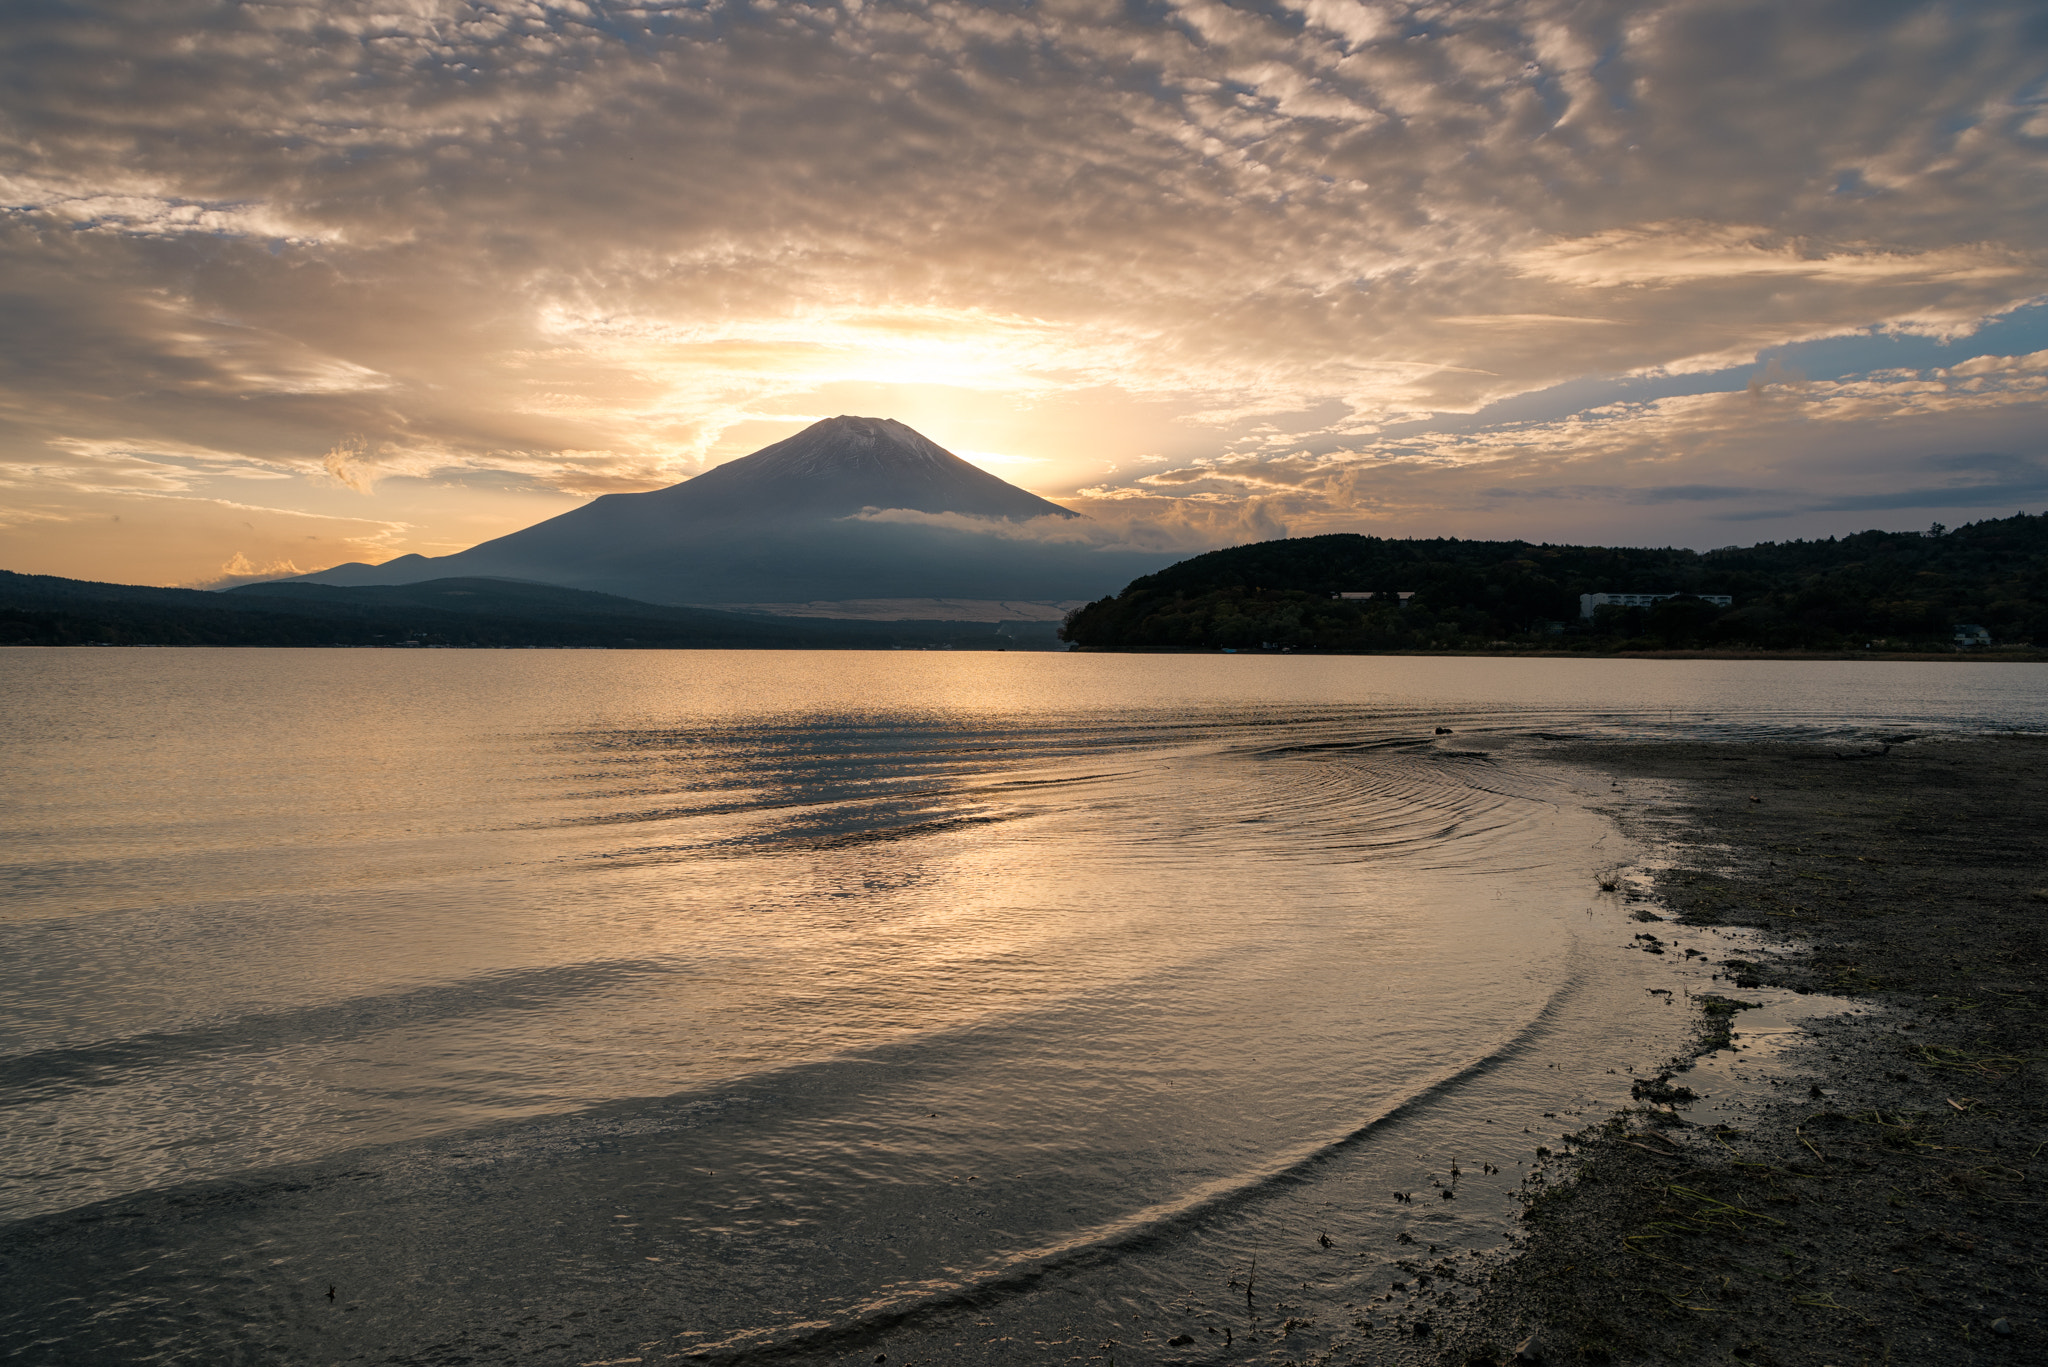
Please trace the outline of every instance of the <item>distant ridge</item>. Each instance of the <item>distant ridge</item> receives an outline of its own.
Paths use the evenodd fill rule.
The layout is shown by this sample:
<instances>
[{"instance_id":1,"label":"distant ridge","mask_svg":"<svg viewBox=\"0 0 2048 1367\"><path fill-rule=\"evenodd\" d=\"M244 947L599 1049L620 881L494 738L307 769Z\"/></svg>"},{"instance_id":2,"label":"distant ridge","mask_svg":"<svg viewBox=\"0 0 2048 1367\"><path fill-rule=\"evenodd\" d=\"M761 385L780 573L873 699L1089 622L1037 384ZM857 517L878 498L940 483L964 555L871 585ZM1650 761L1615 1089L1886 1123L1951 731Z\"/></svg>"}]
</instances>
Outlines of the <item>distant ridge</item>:
<instances>
[{"instance_id":1,"label":"distant ridge","mask_svg":"<svg viewBox=\"0 0 2048 1367\"><path fill-rule=\"evenodd\" d=\"M983 471L894 419L841 415L676 485L646 493L609 495L539 524L446 557L403 556L377 566L353 562L303 577L303 582L353 586L401 584L455 576L513 579L606 592L658 603L717 605L893 599L1022 600L1050 602L1091 598L1175 558L994 534L999 528L863 519L864 512L894 510L1016 524L1037 518L1078 519L1078 514Z\"/></svg>"},{"instance_id":2,"label":"distant ridge","mask_svg":"<svg viewBox=\"0 0 2048 1367\"><path fill-rule=\"evenodd\" d=\"M893 622L808 620L659 605L560 587L477 578L451 578L397 586L346 587L286 581L245 586L225 593L92 582L0 571L0 645L392 646L800 649L1045 649L1055 645L1052 623L990 623L931 619Z\"/></svg>"}]
</instances>

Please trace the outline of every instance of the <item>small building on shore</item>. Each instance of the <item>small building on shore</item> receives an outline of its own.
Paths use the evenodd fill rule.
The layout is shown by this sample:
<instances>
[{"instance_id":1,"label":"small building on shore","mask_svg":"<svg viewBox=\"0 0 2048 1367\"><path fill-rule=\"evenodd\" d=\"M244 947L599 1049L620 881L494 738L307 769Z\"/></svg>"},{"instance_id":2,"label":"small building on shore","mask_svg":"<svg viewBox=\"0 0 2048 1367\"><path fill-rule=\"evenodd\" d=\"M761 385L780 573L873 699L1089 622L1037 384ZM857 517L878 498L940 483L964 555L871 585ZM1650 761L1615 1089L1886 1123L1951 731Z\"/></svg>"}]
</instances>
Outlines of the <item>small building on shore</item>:
<instances>
[{"instance_id":1,"label":"small building on shore","mask_svg":"<svg viewBox=\"0 0 2048 1367\"><path fill-rule=\"evenodd\" d=\"M1580 594L1581 619L1592 619L1600 606L1636 607L1648 608L1660 601L1678 597L1692 596L1724 608L1732 606L1732 597L1728 595L1710 594L1698 594L1690 595L1675 591L1651 593L1619 593L1607 592Z\"/></svg>"},{"instance_id":2,"label":"small building on shore","mask_svg":"<svg viewBox=\"0 0 2048 1367\"><path fill-rule=\"evenodd\" d=\"M1989 648L1992 644L1992 637L1984 626L1972 624L1958 624L1954 630L1954 642L1960 648Z\"/></svg>"}]
</instances>

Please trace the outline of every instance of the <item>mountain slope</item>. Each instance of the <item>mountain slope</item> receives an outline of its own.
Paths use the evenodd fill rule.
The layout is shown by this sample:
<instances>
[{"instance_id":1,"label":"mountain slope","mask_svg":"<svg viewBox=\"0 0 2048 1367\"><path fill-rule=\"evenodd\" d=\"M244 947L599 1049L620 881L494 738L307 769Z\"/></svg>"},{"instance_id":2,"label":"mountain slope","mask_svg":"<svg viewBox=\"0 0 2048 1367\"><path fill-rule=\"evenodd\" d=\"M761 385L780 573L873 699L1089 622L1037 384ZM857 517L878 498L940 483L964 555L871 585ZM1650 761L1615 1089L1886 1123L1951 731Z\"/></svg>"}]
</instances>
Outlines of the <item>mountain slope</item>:
<instances>
[{"instance_id":1,"label":"mountain slope","mask_svg":"<svg viewBox=\"0 0 2048 1367\"><path fill-rule=\"evenodd\" d=\"M342 585L396 584L455 575L523 579L670 603L777 603L902 598L1069 600L1091 597L1167 562L1169 556L1114 552L1005 534L1006 529L865 520L868 509L959 515L1013 524L1036 518L1073 519L1078 515L983 471L894 420L844 416L819 422L791 437L669 488L638 494L607 495L555 518L445 558L408 556L377 566L350 564L303 577L308 582Z\"/></svg>"},{"instance_id":2,"label":"mountain slope","mask_svg":"<svg viewBox=\"0 0 2048 1367\"><path fill-rule=\"evenodd\" d=\"M1069 510L1017 487L945 450L896 420L843 416L821 421L793 436L670 488L643 495L608 496L623 501L634 500L670 519L743 521L792 517L845 517L872 507L1019 520L1042 516L1077 517Z\"/></svg>"}]
</instances>

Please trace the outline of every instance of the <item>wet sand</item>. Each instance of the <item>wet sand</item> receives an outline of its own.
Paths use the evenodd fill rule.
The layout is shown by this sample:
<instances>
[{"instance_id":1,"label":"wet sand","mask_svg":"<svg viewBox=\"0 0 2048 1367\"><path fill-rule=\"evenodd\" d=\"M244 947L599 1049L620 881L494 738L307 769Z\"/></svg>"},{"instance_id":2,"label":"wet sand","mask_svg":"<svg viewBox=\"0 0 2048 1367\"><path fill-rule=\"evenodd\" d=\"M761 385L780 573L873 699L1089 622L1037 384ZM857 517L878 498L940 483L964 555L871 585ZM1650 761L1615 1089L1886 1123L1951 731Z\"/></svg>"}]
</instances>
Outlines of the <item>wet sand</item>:
<instances>
[{"instance_id":1,"label":"wet sand","mask_svg":"<svg viewBox=\"0 0 2048 1367\"><path fill-rule=\"evenodd\" d=\"M1615 816L1670 861L1668 868L1617 874L1617 896L1635 884L1640 919L1764 931L1780 947L1722 961L1714 999L1697 995L1703 1054L1742 1030L1744 990L1777 988L1855 998L1870 1008L1814 1021L1786 1059L1801 1079L1730 1120L1685 1095L1708 1090L1707 1068L1682 1057L1641 1080L1638 1106L1582 1133L1529 1188L1526 1249L1482 1286L1476 1308L1436 1340L1437 1363L1746 1363L1761 1367L2034 1363L2048 1350L2048 1275L2041 1183L2048 1136L2042 929L2048 909L2048 739L1890 738L1890 746L1655 743L1558 747L1551 758L1611 774Z\"/></svg>"}]
</instances>

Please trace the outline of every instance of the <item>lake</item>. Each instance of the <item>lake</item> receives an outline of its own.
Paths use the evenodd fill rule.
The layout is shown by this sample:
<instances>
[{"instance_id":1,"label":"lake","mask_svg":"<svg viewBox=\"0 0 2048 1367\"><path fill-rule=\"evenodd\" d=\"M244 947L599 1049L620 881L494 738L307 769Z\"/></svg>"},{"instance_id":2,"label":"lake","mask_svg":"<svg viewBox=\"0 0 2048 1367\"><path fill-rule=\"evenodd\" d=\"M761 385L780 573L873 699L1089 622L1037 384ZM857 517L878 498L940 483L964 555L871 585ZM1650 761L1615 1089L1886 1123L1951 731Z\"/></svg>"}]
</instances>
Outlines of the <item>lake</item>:
<instances>
[{"instance_id":1,"label":"lake","mask_svg":"<svg viewBox=\"0 0 2048 1367\"><path fill-rule=\"evenodd\" d=\"M13 650L0 652L5 697L0 930L0 1268L13 1290L0 1317L0 1350L23 1362L1108 1361L1294 1360L1338 1342L1419 1265L1502 1246L1537 1147L1625 1102L1629 1080L1679 1048L1686 1014L1653 989L1710 982L1709 970L1631 954L1630 904L1598 885L1654 856L1619 833L1607 778L1543 761L1546 746L1573 737L1861 738L1892 731L1959 736L2048 725L2048 667L2029 664L811 652Z\"/></svg>"}]
</instances>

